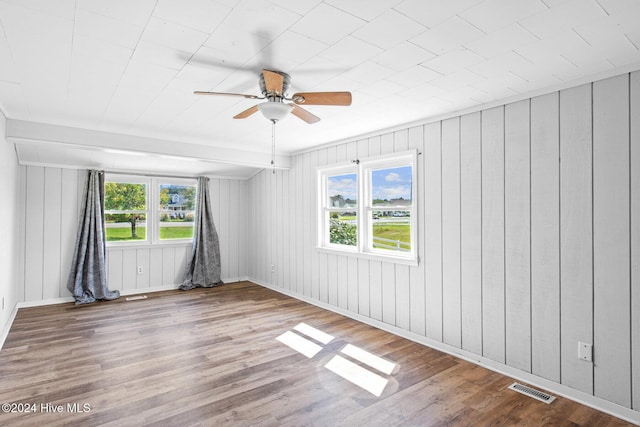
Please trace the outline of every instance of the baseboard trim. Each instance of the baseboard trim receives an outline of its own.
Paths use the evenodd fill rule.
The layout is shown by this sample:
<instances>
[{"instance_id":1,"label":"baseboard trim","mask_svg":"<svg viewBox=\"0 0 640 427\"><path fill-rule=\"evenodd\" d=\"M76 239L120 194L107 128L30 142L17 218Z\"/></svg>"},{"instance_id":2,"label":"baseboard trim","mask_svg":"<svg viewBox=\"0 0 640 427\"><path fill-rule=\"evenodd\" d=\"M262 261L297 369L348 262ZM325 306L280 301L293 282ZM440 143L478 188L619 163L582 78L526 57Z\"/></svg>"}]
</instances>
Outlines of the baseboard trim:
<instances>
[{"instance_id":1,"label":"baseboard trim","mask_svg":"<svg viewBox=\"0 0 640 427\"><path fill-rule=\"evenodd\" d=\"M74 302L74 299L71 295L66 297L62 297L31 301L18 302L16 305L15 311L20 308L25 308L59 304ZM143 288L119 289L121 296L128 296L178 289L181 284L174 284L172 285ZM225 283L230 283L249 280L248 276L240 276L242 277L228 278L224 278L221 280ZM15 312L7 324L6 331L7 335L15 317Z\"/></svg>"},{"instance_id":2,"label":"baseboard trim","mask_svg":"<svg viewBox=\"0 0 640 427\"><path fill-rule=\"evenodd\" d=\"M569 387L497 362L467 351L385 323L308 297L286 289L277 287L250 277L248 280L259 285L324 309L337 313L404 338L443 352L515 379L546 390L571 400L634 424L640 425L640 412L630 409Z\"/></svg>"},{"instance_id":3,"label":"baseboard trim","mask_svg":"<svg viewBox=\"0 0 640 427\"><path fill-rule=\"evenodd\" d=\"M16 304L13 308L7 321L0 337L0 351L3 347L5 342L16 316L18 309L18 305Z\"/></svg>"}]
</instances>

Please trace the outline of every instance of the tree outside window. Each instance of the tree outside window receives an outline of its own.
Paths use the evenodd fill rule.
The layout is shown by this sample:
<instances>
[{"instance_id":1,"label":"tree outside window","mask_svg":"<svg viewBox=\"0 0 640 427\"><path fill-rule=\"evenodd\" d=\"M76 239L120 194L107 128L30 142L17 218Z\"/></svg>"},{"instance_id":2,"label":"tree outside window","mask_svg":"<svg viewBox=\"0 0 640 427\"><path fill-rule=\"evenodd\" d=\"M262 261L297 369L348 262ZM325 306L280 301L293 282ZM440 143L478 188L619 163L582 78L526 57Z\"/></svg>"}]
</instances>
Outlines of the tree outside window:
<instances>
[{"instance_id":1,"label":"tree outside window","mask_svg":"<svg viewBox=\"0 0 640 427\"><path fill-rule=\"evenodd\" d=\"M105 210L106 232L107 242L122 241L130 241L134 240L143 241L147 239L146 225L147 213L147 185L143 183L105 182Z\"/></svg>"}]
</instances>

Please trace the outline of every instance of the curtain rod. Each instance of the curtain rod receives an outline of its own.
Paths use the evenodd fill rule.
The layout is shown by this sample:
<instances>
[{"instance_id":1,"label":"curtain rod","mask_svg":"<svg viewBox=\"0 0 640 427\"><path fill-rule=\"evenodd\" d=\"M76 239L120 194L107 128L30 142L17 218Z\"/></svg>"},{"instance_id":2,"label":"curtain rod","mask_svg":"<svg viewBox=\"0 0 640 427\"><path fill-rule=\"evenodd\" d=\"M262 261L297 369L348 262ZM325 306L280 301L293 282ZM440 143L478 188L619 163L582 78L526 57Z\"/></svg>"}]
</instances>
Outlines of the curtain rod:
<instances>
[{"instance_id":1,"label":"curtain rod","mask_svg":"<svg viewBox=\"0 0 640 427\"><path fill-rule=\"evenodd\" d=\"M196 176L185 176L181 175L163 174L147 174L143 173L129 172L113 171L104 169L104 172L109 174L128 175L148 177L157 178L170 178L191 179L196 180L199 178Z\"/></svg>"}]
</instances>

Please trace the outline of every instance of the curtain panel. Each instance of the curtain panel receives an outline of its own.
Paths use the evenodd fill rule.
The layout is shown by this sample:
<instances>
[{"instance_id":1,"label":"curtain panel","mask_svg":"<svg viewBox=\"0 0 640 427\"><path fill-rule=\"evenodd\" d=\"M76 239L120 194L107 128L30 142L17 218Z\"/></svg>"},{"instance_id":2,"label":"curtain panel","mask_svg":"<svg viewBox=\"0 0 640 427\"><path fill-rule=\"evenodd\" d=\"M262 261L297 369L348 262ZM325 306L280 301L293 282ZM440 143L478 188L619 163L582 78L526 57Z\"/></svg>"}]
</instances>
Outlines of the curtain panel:
<instances>
[{"instance_id":1,"label":"curtain panel","mask_svg":"<svg viewBox=\"0 0 640 427\"><path fill-rule=\"evenodd\" d=\"M180 289L187 290L199 287L211 287L223 284L220 277L221 273L220 253L218 237L210 207L209 184L209 178L205 177L198 177L197 202L195 221L195 227L191 259L186 268L184 278Z\"/></svg>"},{"instance_id":2,"label":"curtain panel","mask_svg":"<svg viewBox=\"0 0 640 427\"><path fill-rule=\"evenodd\" d=\"M94 302L98 300L111 300L119 298L120 294L118 290L110 291L107 286L106 267L106 245L104 207L104 171L89 170L85 182L85 187L80 219L70 273L67 284L67 288L73 295L77 304L84 304Z\"/></svg>"}]
</instances>

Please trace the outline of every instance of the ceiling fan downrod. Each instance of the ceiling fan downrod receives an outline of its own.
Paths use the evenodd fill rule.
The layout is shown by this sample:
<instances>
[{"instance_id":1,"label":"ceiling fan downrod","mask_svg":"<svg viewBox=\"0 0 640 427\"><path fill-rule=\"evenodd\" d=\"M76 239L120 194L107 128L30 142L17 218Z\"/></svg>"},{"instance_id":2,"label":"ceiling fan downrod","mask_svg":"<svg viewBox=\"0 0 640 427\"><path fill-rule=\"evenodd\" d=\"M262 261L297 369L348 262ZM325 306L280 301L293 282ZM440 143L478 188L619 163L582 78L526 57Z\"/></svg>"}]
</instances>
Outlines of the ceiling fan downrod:
<instances>
[{"instance_id":1,"label":"ceiling fan downrod","mask_svg":"<svg viewBox=\"0 0 640 427\"><path fill-rule=\"evenodd\" d=\"M272 124L272 157L271 161L272 169L272 173L274 174L276 173L275 160L275 134L276 120L271 120Z\"/></svg>"}]
</instances>

